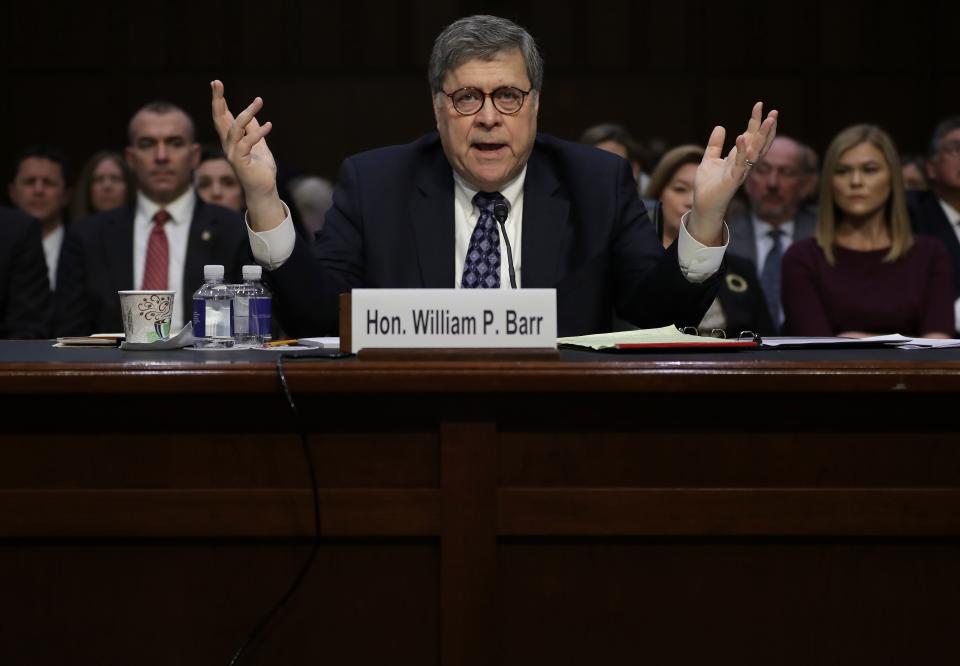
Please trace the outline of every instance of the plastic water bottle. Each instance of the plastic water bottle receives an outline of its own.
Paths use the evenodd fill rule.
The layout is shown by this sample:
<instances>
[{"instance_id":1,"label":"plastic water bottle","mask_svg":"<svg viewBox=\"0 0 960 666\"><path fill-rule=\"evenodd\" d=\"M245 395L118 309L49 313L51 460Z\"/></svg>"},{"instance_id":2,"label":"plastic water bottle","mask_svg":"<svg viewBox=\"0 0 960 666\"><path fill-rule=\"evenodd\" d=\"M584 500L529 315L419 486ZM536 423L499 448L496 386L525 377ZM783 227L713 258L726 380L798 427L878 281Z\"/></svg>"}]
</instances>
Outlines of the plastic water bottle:
<instances>
[{"instance_id":1,"label":"plastic water bottle","mask_svg":"<svg viewBox=\"0 0 960 666\"><path fill-rule=\"evenodd\" d=\"M262 268L257 265L246 265L242 267L243 284L235 286L234 299L234 337L238 345L251 346L261 344L271 339L272 310L272 301L270 292L262 282Z\"/></svg>"},{"instance_id":2,"label":"plastic water bottle","mask_svg":"<svg viewBox=\"0 0 960 666\"><path fill-rule=\"evenodd\" d=\"M228 348L234 345L232 325L233 299L229 286L224 283L224 267L220 265L205 265L204 270L204 284L193 294L193 332L195 340L194 348Z\"/></svg>"}]
</instances>

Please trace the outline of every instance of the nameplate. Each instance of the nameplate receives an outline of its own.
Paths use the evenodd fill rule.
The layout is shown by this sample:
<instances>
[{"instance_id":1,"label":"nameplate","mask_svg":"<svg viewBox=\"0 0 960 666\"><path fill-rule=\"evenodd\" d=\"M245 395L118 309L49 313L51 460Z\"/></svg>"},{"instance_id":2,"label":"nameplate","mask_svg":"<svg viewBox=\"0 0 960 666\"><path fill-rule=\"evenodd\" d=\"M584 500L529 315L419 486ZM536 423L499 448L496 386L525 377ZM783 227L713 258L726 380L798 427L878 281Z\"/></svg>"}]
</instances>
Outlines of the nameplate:
<instances>
[{"instance_id":1,"label":"nameplate","mask_svg":"<svg viewBox=\"0 0 960 666\"><path fill-rule=\"evenodd\" d=\"M459 348L466 349L497 348L543 348L556 349L557 329L555 289L354 289L350 301L351 351L355 353L365 348L400 349Z\"/></svg>"}]
</instances>

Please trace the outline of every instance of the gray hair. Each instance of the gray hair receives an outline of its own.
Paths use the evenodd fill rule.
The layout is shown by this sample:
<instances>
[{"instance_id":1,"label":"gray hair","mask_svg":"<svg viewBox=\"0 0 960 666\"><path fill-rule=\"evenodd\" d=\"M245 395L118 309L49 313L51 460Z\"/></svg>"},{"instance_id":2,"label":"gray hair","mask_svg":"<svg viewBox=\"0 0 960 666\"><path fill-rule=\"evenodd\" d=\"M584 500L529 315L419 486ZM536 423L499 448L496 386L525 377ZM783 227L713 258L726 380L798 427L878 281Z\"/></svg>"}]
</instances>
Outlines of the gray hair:
<instances>
[{"instance_id":1,"label":"gray hair","mask_svg":"<svg viewBox=\"0 0 960 666\"><path fill-rule=\"evenodd\" d=\"M445 75L470 60L476 59L490 61L503 51L520 50L525 63L528 77L534 90L541 91L543 79L543 61L532 36L522 27L507 19L486 15L476 15L461 19L447 26L435 41L429 63L428 78L432 93L441 92Z\"/></svg>"},{"instance_id":2,"label":"gray hair","mask_svg":"<svg viewBox=\"0 0 960 666\"><path fill-rule=\"evenodd\" d=\"M936 156L940 149L941 144L946 135L960 127L960 116L953 116L944 120L938 124L933 133L928 149L928 159L932 160Z\"/></svg>"}]
</instances>

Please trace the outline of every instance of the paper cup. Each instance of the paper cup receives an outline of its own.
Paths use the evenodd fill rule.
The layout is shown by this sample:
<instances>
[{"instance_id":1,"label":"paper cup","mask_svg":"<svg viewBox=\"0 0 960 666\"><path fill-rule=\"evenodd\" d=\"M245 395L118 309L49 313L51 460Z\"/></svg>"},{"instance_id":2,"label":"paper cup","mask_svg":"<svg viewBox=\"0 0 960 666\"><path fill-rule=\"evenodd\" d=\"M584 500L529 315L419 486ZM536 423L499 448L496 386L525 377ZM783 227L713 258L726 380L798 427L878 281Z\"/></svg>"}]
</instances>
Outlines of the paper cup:
<instances>
[{"instance_id":1,"label":"paper cup","mask_svg":"<svg viewBox=\"0 0 960 666\"><path fill-rule=\"evenodd\" d=\"M126 342L148 343L164 340L170 337L175 291L129 290L118 292L120 300Z\"/></svg>"}]
</instances>

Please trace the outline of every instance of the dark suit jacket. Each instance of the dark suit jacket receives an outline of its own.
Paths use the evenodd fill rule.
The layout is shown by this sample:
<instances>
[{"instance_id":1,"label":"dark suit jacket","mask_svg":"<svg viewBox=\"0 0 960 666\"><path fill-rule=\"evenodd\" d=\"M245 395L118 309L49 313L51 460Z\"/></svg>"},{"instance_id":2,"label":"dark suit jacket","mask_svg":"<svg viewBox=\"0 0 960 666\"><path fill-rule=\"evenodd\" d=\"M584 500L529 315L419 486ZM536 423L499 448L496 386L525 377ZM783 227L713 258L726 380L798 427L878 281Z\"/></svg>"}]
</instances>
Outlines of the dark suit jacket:
<instances>
[{"instance_id":1,"label":"dark suit jacket","mask_svg":"<svg viewBox=\"0 0 960 666\"><path fill-rule=\"evenodd\" d=\"M727 269L723 284L719 290L718 297L726 319L726 332L728 337L735 338L743 331L751 331L762 336L775 335L776 331L770 317L769 310L753 263L746 259L735 255L729 255L725 258Z\"/></svg>"},{"instance_id":2,"label":"dark suit jacket","mask_svg":"<svg viewBox=\"0 0 960 666\"><path fill-rule=\"evenodd\" d=\"M522 233L522 288L557 288L558 328L560 336L610 331L615 307L620 316L643 328L671 324L696 325L714 297L720 279L716 275L703 284L691 284L681 275L674 246L665 253L638 197L628 162L593 148L539 135L528 162L524 190ZM353 288L452 288L455 284L455 254L454 184L451 169L435 132L411 144L380 149L348 158L342 167L332 207L312 249L298 239L292 257L268 276L274 288L274 300L284 328L293 336L337 334L338 295Z\"/></svg>"},{"instance_id":3,"label":"dark suit jacket","mask_svg":"<svg viewBox=\"0 0 960 666\"><path fill-rule=\"evenodd\" d=\"M938 197L931 191L912 191L907 193L908 208L913 228L916 233L931 236L940 239L949 254L953 271L953 278L954 298L960 298L960 243L953 228L941 206Z\"/></svg>"},{"instance_id":4,"label":"dark suit jacket","mask_svg":"<svg viewBox=\"0 0 960 666\"><path fill-rule=\"evenodd\" d=\"M42 231L38 221L20 212L0 207L0 338L44 338L50 335L52 312L52 301L42 242Z\"/></svg>"},{"instance_id":5,"label":"dark suit jacket","mask_svg":"<svg viewBox=\"0 0 960 666\"><path fill-rule=\"evenodd\" d=\"M95 332L123 331L118 290L135 289L133 246L135 209L130 205L115 210L103 212L73 223L68 228L60 261L56 294L56 329L59 335L88 335ZM184 297L179 305L187 322L191 320L192 304L189 295L203 283L203 266L207 264L224 264L226 281L239 282L243 263L251 263L249 245L244 222L238 213L219 206L207 204L198 198L190 228L183 278Z\"/></svg>"}]
</instances>

